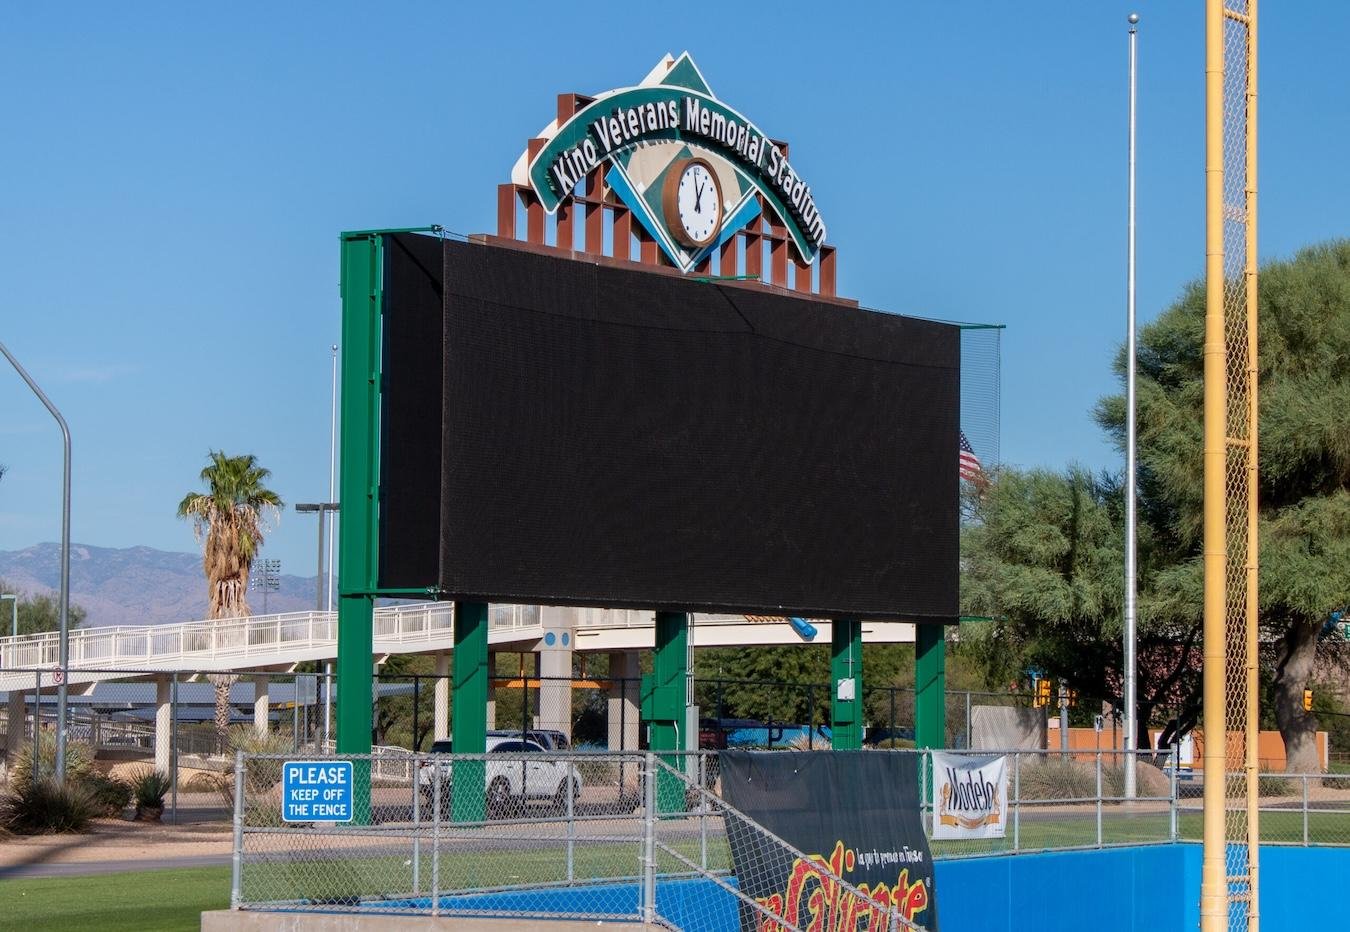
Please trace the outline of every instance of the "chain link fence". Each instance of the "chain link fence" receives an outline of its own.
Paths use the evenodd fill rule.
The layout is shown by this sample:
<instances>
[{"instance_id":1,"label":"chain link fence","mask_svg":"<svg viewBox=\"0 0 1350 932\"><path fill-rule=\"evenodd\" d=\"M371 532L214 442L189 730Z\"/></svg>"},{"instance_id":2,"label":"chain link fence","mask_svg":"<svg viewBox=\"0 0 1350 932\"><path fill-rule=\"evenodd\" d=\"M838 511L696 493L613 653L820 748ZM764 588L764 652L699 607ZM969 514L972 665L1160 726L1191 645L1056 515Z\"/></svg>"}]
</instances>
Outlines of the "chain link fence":
<instances>
[{"instance_id":1,"label":"chain link fence","mask_svg":"<svg viewBox=\"0 0 1350 932\"><path fill-rule=\"evenodd\" d=\"M753 852L744 869L777 872L807 856L730 807L722 797L716 752L682 754L551 752L538 748L529 754L507 749L482 755L385 753L365 756L240 755L236 761L234 903L236 908L658 921L686 929L720 929L740 919L782 922L740 891L745 879L732 871L731 845ZM953 840L934 837L934 754L943 752L895 750L912 758L918 771L923 821L935 859L1196 841L1202 836L1198 777L1167 754L1137 752L1138 796L1124 797L1124 753L1112 750L1017 750L979 754L1006 758L1008 810L1003 837ZM1350 845L1350 774L1272 775L1262 777L1262 841L1267 844ZM295 760L351 760L371 789L358 793L352 823L288 823L282 819L280 776L284 761ZM826 876L843 895L861 895L842 877ZM886 928L908 928L899 917L886 915Z\"/></svg>"}]
</instances>

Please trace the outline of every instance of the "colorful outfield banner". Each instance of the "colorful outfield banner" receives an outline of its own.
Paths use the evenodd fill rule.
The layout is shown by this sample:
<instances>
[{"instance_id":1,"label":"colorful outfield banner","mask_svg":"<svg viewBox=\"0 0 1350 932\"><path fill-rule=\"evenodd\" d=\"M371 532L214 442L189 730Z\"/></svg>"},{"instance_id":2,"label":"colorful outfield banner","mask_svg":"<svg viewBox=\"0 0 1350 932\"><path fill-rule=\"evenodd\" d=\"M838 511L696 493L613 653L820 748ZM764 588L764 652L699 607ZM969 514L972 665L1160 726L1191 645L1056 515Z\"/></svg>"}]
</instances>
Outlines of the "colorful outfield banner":
<instances>
[{"instance_id":1,"label":"colorful outfield banner","mask_svg":"<svg viewBox=\"0 0 1350 932\"><path fill-rule=\"evenodd\" d=\"M891 904L898 906L900 916L924 928L937 930L933 867L920 815L916 756L868 751L801 752L723 751L720 756L723 797L754 825L725 812L734 870L741 890L774 915L802 929L827 929L834 932L887 929ZM747 905L740 913L743 931L767 932L785 927ZM799 858L755 827L760 825L807 856Z\"/></svg>"},{"instance_id":2,"label":"colorful outfield banner","mask_svg":"<svg viewBox=\"0 0 1350 932\"><path fill-rule=\"evenodd\" d=\"M1008 807L1008 769L1006 756L973 756L938 752L932 752L933 782L933 838L941 839L1001 838L1005 836Z\"/></svg>"}]
</instances>

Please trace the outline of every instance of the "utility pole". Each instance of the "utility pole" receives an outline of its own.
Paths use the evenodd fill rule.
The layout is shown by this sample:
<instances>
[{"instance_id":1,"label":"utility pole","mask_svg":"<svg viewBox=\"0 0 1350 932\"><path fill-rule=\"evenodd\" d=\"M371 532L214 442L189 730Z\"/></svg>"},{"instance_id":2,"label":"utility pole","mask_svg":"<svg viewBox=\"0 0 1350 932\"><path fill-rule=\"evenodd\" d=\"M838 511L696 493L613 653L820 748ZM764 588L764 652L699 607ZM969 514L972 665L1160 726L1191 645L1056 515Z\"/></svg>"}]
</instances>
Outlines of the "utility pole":
<instances>
[{"instance_id":1,"label":"utility pole","mask_svg":"<svg viewBox=\"0 0 1350 932\"><path fill-rule=\"evenodd\" d=\"M58 423L63 439L62 523L60 557L59 622L59 670L55 775L58 784L64 784L67 719L69 648L68 626L69 606L71 481L71 441L69 428L63 416L22 366L1 342L0 350Z\"/></svg>"},{"instance_id":2,"label":"utility pole","mask_svg":"<svg viewBox=\"0 0 1350 932\"><path fill-rule=\"evenodd\" d=\"M1137 794L1136 776L1137 722L1136 589L1137 585L1136 482L1136 354L1135 217L1136 89L1137 58L1136 49L1138 14L1132 12L1129 16L1128 141L1127 279L1126 404L1125 559L1123 647L1124 657L1124 796L1132 800Z\"/></svg>"}]
</instances>

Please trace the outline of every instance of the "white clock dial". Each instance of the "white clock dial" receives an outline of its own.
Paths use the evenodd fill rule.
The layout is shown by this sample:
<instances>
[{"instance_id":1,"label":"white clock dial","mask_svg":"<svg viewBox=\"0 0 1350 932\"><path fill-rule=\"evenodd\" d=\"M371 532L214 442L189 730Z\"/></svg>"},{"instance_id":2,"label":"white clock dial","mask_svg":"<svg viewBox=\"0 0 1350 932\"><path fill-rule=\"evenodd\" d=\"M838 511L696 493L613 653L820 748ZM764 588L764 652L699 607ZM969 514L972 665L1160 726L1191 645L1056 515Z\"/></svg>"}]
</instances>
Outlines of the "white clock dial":
<instances>
[{"instance_id":1,"label":"white clock dial","mask_svg":"<svg viewBox=\"0 0 1350 932\"><path fill-rule=\"evenodd\" d=\"M722 209L720 188L708 165L700 160L694 160L685 165L679 175L676 204L678 221L680 228L677 232L684 233L681 238L694 245L704 245L711 241L716 234L720 225Z\"/></svg>"}]
</instances>

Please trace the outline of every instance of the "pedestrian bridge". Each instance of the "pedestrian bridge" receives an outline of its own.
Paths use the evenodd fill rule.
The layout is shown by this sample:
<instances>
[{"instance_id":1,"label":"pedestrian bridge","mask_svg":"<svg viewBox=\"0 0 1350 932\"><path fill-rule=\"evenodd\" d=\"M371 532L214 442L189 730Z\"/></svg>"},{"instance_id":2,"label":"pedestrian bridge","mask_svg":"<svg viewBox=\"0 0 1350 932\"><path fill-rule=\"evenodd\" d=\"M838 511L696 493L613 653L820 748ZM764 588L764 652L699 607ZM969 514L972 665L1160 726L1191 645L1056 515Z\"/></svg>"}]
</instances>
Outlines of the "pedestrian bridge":
<instances>
[{"instance_id":1,"label":"pedestrian bridge","mask_svg":"<svg viewBox=\"0 0 1350 932\"><path fill-rule=\"evenodd\" d=\"M286 670L302 662L336 659L336 612L309 611L148 626L91 627L73 630L69 636L69 681L71 685L126 678L126 671L236 672ZM557 608L519 605L492 605L489 614L489 646L496 650L531 651L543 645L546 634L568 634L575 651L591 652L651 649L654 639L654 614L649 611ZM373 651L376 658L393 654L446 653L453 649L454 603L438 602L379 607L374 614ZM690 640L694 647L752 646L805 643L802 635L785 619L768 619L757 616L694 614ZM56 672L59 667L59 637L54 633L0 638L0 692L29 689L35 685L34 669ZM865 622L862 633L869 642L913 642L913 624L894 622ZM815 643L830 643L830 623L817 621ZM55 676L43 673L41 686L54 685Z\"/></svg>"}]
</instances>

